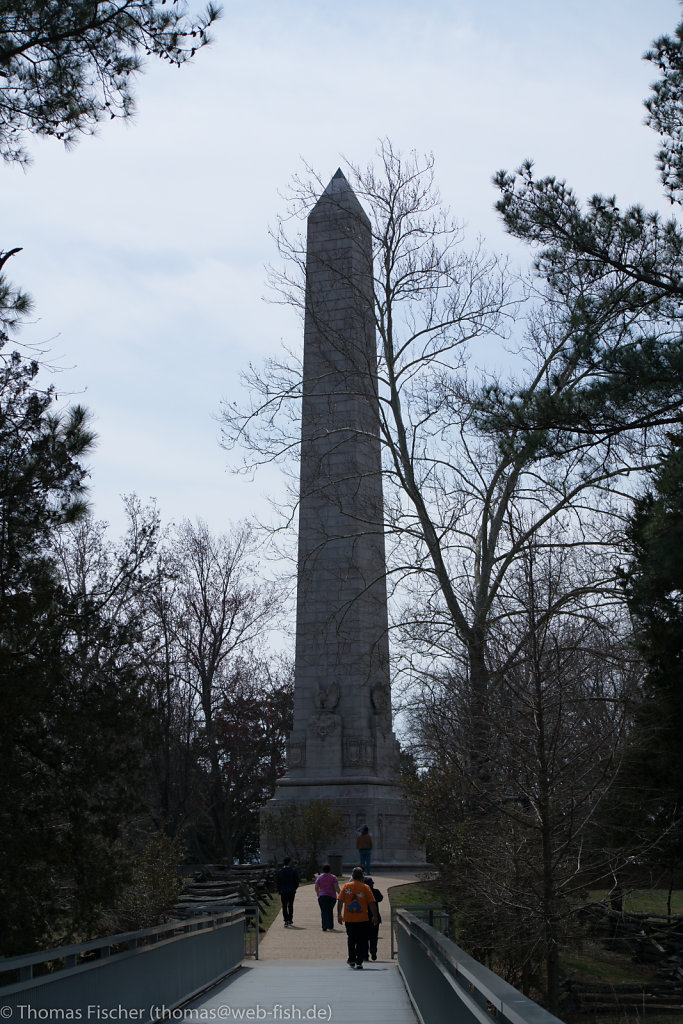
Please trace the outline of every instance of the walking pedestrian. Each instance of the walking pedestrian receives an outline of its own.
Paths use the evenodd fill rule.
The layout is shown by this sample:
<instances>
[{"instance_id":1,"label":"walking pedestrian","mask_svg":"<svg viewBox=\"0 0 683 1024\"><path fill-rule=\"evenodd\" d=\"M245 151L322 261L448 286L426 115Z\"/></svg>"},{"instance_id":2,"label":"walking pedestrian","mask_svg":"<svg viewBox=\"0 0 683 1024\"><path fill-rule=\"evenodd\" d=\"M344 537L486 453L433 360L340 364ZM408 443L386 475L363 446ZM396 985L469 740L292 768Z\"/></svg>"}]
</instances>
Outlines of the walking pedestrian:
<instances>
[{"instance_id":1,"label":"walking pedestrian","mask_svg":"<svg viewBox=\"0 0 683 1024\"><path fill-rule=\"evenodd\" d=\"M299 885L299 877L298 872L291 862L291 857L286 857L283 861L283 866L278 870L276 878L277 888L281 898L282 909L284 921L284 927L290 927L293 922L293 905L296 891Z\"/></svg>"},{"instance_id":2,"label":"walking pedestrian","mask_svg":"<svg viewBox=\"0 0 683 1024\"><path fill-rule=\"evenodd\" d=\"M330 864L324 864L321 872L318 876L315 883L315 890L321 913L322 931L334 931L334 908L340 888L337 877L331 873Z\"/></svg>"},{"instance_id":3,"label":"walking pedestrian","mask_svg":"<svg viewBox=\"0 0 683 1024\"><path fill-rule=\"evenodd\" d=\"M357 970L362 969L364 960L368 959L368 936L370 924L369 916L374 924L377 919L377 907L372 891L363 881L363 871L361 867L355 867L352 873L352 880L341 887L337 901L337 914L339 924L345 923L348 953L347 964Z\"/></svg>"},{"instance_id":4,"label":"walking pedestrian","mask_svg":"<svg viewBox=\"0 0 683 1024\"><path fill-rule=\"evenodd\" d=\"M366 823L358 830L356 842L356 847L359 853L360 864L365 874L370 874L371 870L371 852L373 844L372 837Z\"/></svg>"},{"instance_id":5,"label":"walking pedestrian","mask_svg":"<svg viewBox=\"0 0 683 1024\"><path fill-rule=\"evenodd\" d=\"M379 926L382 920L379 908L379 903L383 901L383 895L379 889L375 887L373 877L366 876L363 880L367 886L371 888L376 904L376 922L369 918L369 930L368 934L369 944L369 952L370 956L373 961L377 960L378 937Z\"/></svg>"}]
</instances>

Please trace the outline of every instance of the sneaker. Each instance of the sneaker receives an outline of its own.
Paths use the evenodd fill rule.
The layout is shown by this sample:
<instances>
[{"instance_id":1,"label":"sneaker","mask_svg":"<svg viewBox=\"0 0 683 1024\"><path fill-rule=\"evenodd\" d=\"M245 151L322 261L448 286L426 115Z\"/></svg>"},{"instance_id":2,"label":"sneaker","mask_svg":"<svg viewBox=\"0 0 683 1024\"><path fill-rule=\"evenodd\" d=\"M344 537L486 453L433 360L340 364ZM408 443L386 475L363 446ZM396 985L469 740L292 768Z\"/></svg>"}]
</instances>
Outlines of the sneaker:
<instances>
[{"instance_id":1,"label":"sneaker","mask_svg":"<svg viewBox=\"0 0 683 1024\"><path fill-rule=\"evenodd\" d=\"M363 965L361 962L360 964L356 964L356 970L361 970L363 969Z\"/></svg>"},{"instance_id":2,"label":"sneaker","mask_svg":"<svg viewBox=\"0 0 683 1024\"><path fill-rule=\"evenodd\" d=\"M347 965L353 968L355 967L355 962L349 959L347 959Z\"/></svg>"}]
</instances>

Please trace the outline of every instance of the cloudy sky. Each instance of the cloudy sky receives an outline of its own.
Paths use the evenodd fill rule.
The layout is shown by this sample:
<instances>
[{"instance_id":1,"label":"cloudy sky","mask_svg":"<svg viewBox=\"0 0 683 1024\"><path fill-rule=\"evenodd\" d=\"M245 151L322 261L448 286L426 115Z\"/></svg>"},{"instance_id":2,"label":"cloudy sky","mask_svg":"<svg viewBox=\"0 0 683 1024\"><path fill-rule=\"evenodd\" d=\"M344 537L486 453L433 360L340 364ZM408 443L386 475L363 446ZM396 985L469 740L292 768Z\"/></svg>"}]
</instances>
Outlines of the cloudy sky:
<instances>
[{"instance_id":1,"label":"cloudy sky","mask_svg":"<svg viewBox=\"0 0 683 1024\"><path fill-rule=\"evenodd\" d=\"M249 481L229 474L229 456L218 446L220 400L239 396L241 370L288 345L300 344L298 320L290 311L267 303L264 265L277 259L268 231L284 207L279 194L305 160L330 178L345 155L354 163L369 163L379 137L389 137L397 149L434 152L441 195L474 235L483 234L492 249L511 249L495 215L491 174L532 156L539 172L566 178L580 195L616 192L621 202L663 206L654 169L655 136L643 126L643 100L655 70L640 59L653 37L672 31L682 11L677 0L516 0L347 0L342 5L312 0L227 0L213 46L181 70L152 64L137 85L138 113L132 123L109 122L67 154L56 141L36 142L30 171L1 167L2 248L24 247L8 267L11 278L34 295L37 317L22 333L24 342L49 346L57 390L90 407L99 439L90 481L95 512L118 532L123 525L120 494L157 497L164 520L203 517L217 532L264 504L264 495L277 493L281 479L274 468Z\"/></svg>"}]
</instances>

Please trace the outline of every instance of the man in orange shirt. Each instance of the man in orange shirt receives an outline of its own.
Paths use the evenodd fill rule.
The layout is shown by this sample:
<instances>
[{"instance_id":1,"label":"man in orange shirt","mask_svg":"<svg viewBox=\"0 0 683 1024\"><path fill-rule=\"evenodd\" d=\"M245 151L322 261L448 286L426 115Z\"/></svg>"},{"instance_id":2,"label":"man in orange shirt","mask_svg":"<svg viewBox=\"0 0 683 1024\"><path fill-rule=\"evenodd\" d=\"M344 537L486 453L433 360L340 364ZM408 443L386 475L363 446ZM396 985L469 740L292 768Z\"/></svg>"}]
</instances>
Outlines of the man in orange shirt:
<instances>
[{"instance_id":1,"label":"man in orange shirt","mask_svg":"<svg viewBox=\"0 0 683 1024\"><path fill-rule=\"evenodd\" d=\"M352 873L352 880L343 886L337 898L337 914L339 924L345 923L347 935L348 958L347 964L356 969L363 969L363 962L368 958L369 916L374 924L378 923L376 900L370 887L363 883L363 871L361 867L355 867Z\"/></svg>"}]
</instances>

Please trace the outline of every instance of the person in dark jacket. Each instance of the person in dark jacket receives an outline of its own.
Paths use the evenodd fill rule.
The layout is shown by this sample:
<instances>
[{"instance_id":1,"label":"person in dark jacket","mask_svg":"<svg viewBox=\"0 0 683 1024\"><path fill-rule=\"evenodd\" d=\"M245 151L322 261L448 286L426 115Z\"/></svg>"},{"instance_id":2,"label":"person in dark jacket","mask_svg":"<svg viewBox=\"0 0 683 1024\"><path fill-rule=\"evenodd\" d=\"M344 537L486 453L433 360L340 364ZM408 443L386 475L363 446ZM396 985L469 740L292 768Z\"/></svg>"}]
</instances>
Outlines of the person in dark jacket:
<instances>
[{"instance_id":1,"label":"person in dark jacket","mask_svg":"<svg viewBox=\"0 0 683 1024\"><path fill-rule=\"evenodd\" d=\"M374 878L367 876L364 879L365 884L370 887L376 902L376 920L369 913L369 930L368 934L369 946L369 954L373 961L377 960L378 937L379 926L382 920L379 910L379 903L383 901L383 896L379 889L374 887Z\"/></svg>"},{"instance_id":2,"label":"person in dark jacket","mask_svg":"<svg viewBox=\"0 0 683 1024\"><path fill-rule=\"evenodd\" d=\"M293 923L293 905L296 891L299 885L299 876L297 871L291 862L291 858L287 857L283 859L283 865L279 870L276 877L277 888L281 898L282 909L284 921L284 927L290 927Z\"/></svg>"}]
</instances>

